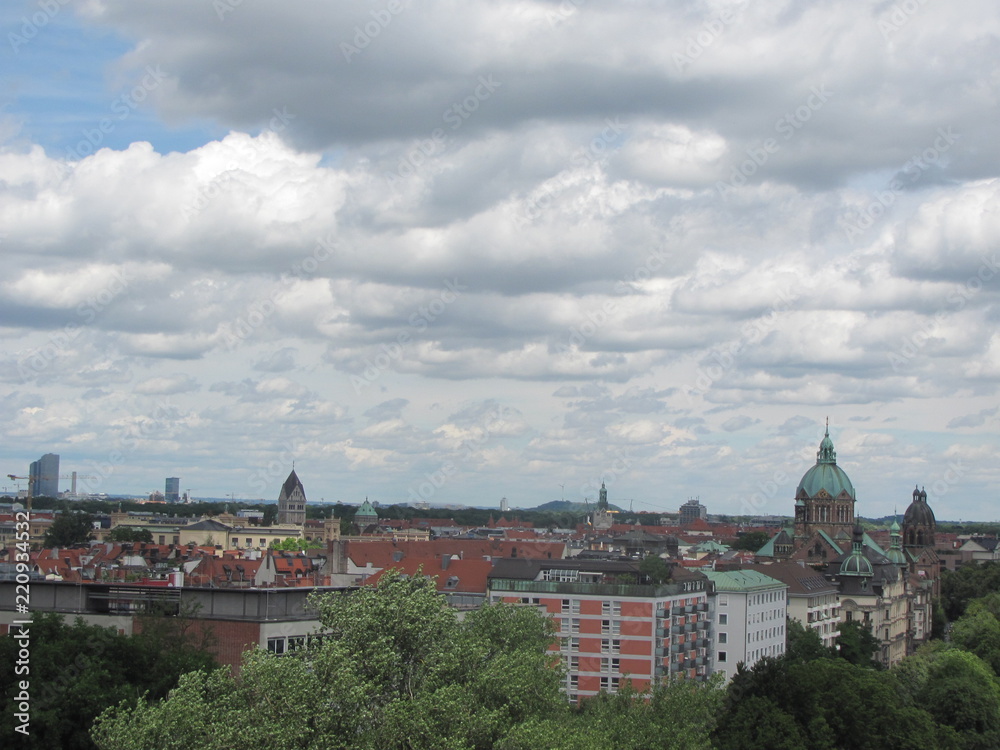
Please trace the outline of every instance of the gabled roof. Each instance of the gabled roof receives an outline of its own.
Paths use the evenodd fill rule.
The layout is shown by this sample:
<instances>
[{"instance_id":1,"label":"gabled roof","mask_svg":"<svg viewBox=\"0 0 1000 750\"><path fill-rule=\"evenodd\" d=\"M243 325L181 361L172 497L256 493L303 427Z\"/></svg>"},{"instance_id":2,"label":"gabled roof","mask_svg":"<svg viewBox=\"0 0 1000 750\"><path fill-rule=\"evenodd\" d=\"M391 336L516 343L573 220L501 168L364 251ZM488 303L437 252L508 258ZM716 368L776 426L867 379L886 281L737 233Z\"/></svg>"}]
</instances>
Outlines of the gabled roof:
<instances>
[{"instance_id":1,"label":"gabled roof","mask_svg":"<svg viewBox=\"0 0 1000 750\"><path fill-rule=\"evenodd\" d=\"M205 519L189 525L183 528L186 531L209 531L228 532L234 528L213 519Z\"/></svg>"},{"instance_id":2,"label":"gabled roof","mask_svg":"<svg viewBox=\"0 0 1000 750\"><path fill-rule=\"evenodd\" d=\"M281 490L280 497L288 498L297 490L305 497L304 488L294 469L293 469L283 484Z\"/></svg>"}]
</instances>

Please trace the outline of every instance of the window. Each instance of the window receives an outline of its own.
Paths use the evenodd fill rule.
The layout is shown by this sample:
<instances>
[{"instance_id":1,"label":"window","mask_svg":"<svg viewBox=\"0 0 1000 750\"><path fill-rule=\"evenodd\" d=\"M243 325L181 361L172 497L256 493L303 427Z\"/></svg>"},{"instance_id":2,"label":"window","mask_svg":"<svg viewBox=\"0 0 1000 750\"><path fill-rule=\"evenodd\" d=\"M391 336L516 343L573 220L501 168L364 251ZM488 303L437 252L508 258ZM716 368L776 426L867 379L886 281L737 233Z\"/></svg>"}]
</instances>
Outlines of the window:
<instances>
[{"instance_id":1,"label":"window","mask_svg":"<svg viewBox=\"0 0 1000 750\"><path fill-rule=\"evenodd\" d=\"M302 649L305 645L305 636L297 636L293 637L288 637L288 650Z\"/></svg>"},{"instance_id":2,"label":"window","mask_svg":"<svg viewBox=\"0 0 1000 750\"><path fill-rule=\"evenodd\" d=\"M611 650L611 639L602 639L601 644L601 649L603 653L609 653Z\"/></svg>"},{"instance_id":3,"label":"window","mask_svg":"<svg viewBox=\"0 0 1000 750\"><path fill-rule=\"evenodd\" d=\"M569 686L572 691L578 689L579 676L575 674L571 674L569 677Z\"/></svg>"},{"instance_id":4,"label":"window","mask_svg":"<svg viewBox=\"0 0 1000 750\"><path fill-rule=\"evenodd\" d=\"M579 656L570 656L568 660L568 669L571 671L579 671Z\"/></svg>"},{"instance_id":5,"label":"window","mask_svg":"<svg viewBox=\"0 0 1000 750\"><path fill-rule=\"evenodd\" d=\"M575 633L580 633L580 618L572 618L571 623L571 627L570 632Z\"/></svg>"},{"instance_id":6,"label":"window","mask_svg":"<svg viewBox=\"0 0 1000 750\"><path fill-rule=\"evenodd\" d=\"M719 651L717 654L717 661L720 663L725 663L727 660L727 651Z\"/></svg>"},{"instance_id":7,"label":"window","mask_svg":"<svg viewBox=\"0 0 1000 750\"><path fill-rule=\"evenodd\" d=\"M619 601L612 601L612 615L617 616L621 616L621 611L622 603Z\"/></svg>"},{"instance_id":8,"label":"window","mask_svg":"<svg viewBox=\"0 0 1000 750\"><path fill-rule=\"evenodd\" d=\"M727 642L727 633L721 631L718 635L718 643L721 644L726 644Z\"/></svg>"},{"instance_id":9,"label":"window","mask_svg":"<svg viewBox=\"0 0 1000 750\"><path fill-rule=\"evenodd\" d=\"M610 620L601 620L601 634L611 634L611 625L612 625Z\"/></svg>"},{"instance_id":10,"label":"window","mask_svg":"<svg viewBox=\"0 0 1000 750\"><path fill-rule=\"evenodd\" d=\"M275 638L269 638L267 642L267 649L268 651L279 655L285 653L286 639L282 637L277 637Z\"/></svg>"},{"instance_id":11,"label":"window","mask_svg":"<svg viewBox=\"0 0 1000 750\"><path fill-rule=\"evenodd\" d=\"M616 673L620 671L620 659L616 657L611 659L611 671Z\"/></svg>"},{"instance_id":12,"label":"window","mask_svg":"<svg viewBox=\"0 0 1000 750\"><path fill-rule=\"evenodd\" d=\"M719 606L728 606L728 595L723 595L718 596L717 602Z\"/></svg>"},{"instance_id":13,"label":"window","mask_svg":"<svg viewBox=\"0 0 1000 750\"><path fill-rule=\"evenodd\" d=\"M564 599L561 602L561 612L564 614L568 614L570 611L570 600Z\"/></svg>"},{"instance_id":14,"label":"window","mask_svg":"<svg viewBox=\"0 0 1000 750\"><path fill-rule=\"evenodd\" d=\"M266 547L267 545L266 539L262 538L258 541L260 541L260 546L262 547Z\"/></svg>"},{"instance_id":15,"label":"window","mask_svg":"<svg viewBox=\"0 0 1000 750\"><path fill-rule=\"evenodd\" d=\"M611 615L611 601L602 601L602 615Z\"/></svg>"},{"instance_id":16,"label":"window","mask_svg":"<svg viewBox=\"0 0 1000 750\"><path fill-rule=\"evenodd\" d=\"M621 641L620 639L612 639L611 646L611 653L620 653Z\"/></svg>"},{"instance_id":17,"label":"window","mask_svg":"<svg viewBox=\"0 0 1000 750\"><path fill-rule=\"evenodd\" d=\"M580 640L577 636L569 639L569 646L570 650L574 651L578 651L580 646Z\"/></svg>"},{"instance_id":18,"label":"window","mask_svg":"<svg viewBox=\"0 0 1000 750\"><path fill-rule=\"evenodd\" d=\"M724 613L720 613L719 616L719 625L727 625L728 623L728 615Z\"/></svg>"}]
</instances>

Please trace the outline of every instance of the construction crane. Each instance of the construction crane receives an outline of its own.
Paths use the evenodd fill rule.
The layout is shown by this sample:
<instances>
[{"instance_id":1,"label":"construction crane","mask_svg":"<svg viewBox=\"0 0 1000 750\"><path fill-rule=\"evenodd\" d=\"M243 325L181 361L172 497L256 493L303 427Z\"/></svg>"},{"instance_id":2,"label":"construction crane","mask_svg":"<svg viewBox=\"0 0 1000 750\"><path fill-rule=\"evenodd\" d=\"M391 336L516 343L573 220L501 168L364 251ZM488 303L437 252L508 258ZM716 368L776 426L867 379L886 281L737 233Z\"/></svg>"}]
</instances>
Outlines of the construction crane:
<instances>
[{"instance_id":1,"label":"construction crane","mask_svg":"<svg viewBox=\"0 0 1000 750\"><path fill-rule=\"evenodd\" d=\"M51 475L47 475L32 477L17 476L13 474L7 474L8 478L16 481L20 480L24 480L28 482L28 499L32 498L35 494L35 489L34 485L38 482L42 481L68 479L98 479L98 477L91 475L83 475L73 472L69 474Z\"/></svg>"},{"instance_id":2,"label":"construction crane","mask_svg":"<svg viewBox=\"0 0 1000 750\"><path fill-rule=\"evenodd\" d=\"M31 500L32 498L31 481L29 477L17 476L13 474L7 474L8 478L16 482L27 479L28 483L27 505L26 508L29 520L31 515ZM20 488L18 484L18 495L20 491Z\"/></svg>"}]
</instances>

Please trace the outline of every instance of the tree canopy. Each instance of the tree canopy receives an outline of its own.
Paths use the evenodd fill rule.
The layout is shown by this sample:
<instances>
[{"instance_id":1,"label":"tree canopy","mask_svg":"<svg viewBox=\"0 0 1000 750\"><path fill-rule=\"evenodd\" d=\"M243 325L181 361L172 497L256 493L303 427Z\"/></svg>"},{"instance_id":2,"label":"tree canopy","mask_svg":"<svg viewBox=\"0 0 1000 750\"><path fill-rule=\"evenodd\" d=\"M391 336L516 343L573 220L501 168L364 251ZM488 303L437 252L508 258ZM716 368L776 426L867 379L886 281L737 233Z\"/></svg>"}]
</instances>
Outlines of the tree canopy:
<instances>
[{"instance_id":1,"label":"tree canopy","mask_svg":"<svg viewBox=\"0 0 1000 750\"><path fill-rule=\"evenodd\" d=\"M149 616L149 628L142 634L127 636L118 634L114 629L88 625L79 617L74 624L66 624L60 615L35 612L30 626L31 644L30 676L32 691L30 741L26 746L67 750L88 749L95 747L88 733L96 716L110 706L130 704L145 693L153 700L164 698L183 673L216 666L213 658L189 642L177 619ZM12 706L19 678L14 672L17 644L11 636L0 637L0 698L7 707ZM0 735L6 738L17 737L13 728L13 711L0 711Z\"/></svg>"},{"instance_id":2,"label":"tree canopy","mask_svg":"<svg viewBox=\"0 0 1000 750\"><path fill-rule=\"evenodd\" d=\"M481 748L494 747L516 724L563 715L569 710L559 690L561 675L548 648L553 639L552 621L534 609L501 604L487 605L461 619L436 591L434 582L421 576L405 578L388 573L375 587L314 597L325 637L312 640L308 646L281 657L258 650L247 653L239 679L223 669L210 674L188 674L165 702L142 701L136 709L126 704L106 712L93 731L99 748L118 749L199 747L208 749L241 746L316 748Z\"/></svg>"},{"instance_id":3,"label":"tree canopy","mask_svg":"<svg viewBox=\"0 0 1000 750\"><path fill-rule=\"evenodd\" d=\"M46 532L43 545L48 548L73 546L79 544L85 544L93 538L93 519L89 514L72 511L64 511L57 515Z\"/></svg>"},{"instance_id":4,"label":"tree canopy","mask_svg":"<svg viewBox=\"0 0 1000 750\"><path fill-rule=\"evenodd\" d=\"M122 525L112 528L106 538L107 540L113 542L138 542L153 543L153 538L152 532L145 528Z\"/></svg>"}]
</instances>

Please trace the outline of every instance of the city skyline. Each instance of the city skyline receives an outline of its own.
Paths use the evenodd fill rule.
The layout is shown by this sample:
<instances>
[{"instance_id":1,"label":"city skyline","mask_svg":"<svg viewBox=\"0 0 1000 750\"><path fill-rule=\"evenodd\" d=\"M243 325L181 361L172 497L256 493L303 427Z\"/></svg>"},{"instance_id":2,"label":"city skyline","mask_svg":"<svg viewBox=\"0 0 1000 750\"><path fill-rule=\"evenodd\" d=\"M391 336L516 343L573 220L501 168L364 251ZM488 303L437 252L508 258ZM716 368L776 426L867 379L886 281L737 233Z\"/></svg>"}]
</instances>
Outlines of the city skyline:
<instances>
[{"instance_id":1,"label":"city skyline","mask_svg":"<svg viewBox=\"0 0 1000 750\"><path fill-rule=\"evenodd\" d=\"M148 493L175 476L196 496L276 499L294 462L310 499L499 505L530 507L552 500L595 500L603 480L612 500L633 499L636 510L674 510L695 495L714 513L791 515L796 482L813 463L828 418L839 462L856 486L858 515L880 517L906 507L914 485L925 487L938 518L994 521L1000 489L1000 338L995 323L1000 295L998 101L985 82L996 76L1000 19L987 2L948 6L834 2L800 9L778 3L611 7L545 2L473 6L347 3L286 8L250 2L104 2L76 6L17 1L2 8L9 83L0 120L0 246L8 267L0 286L0 409L7 429L3 472L26 476L30 462L51 451L92 492Z\"/></svg>"}]
</instances>

